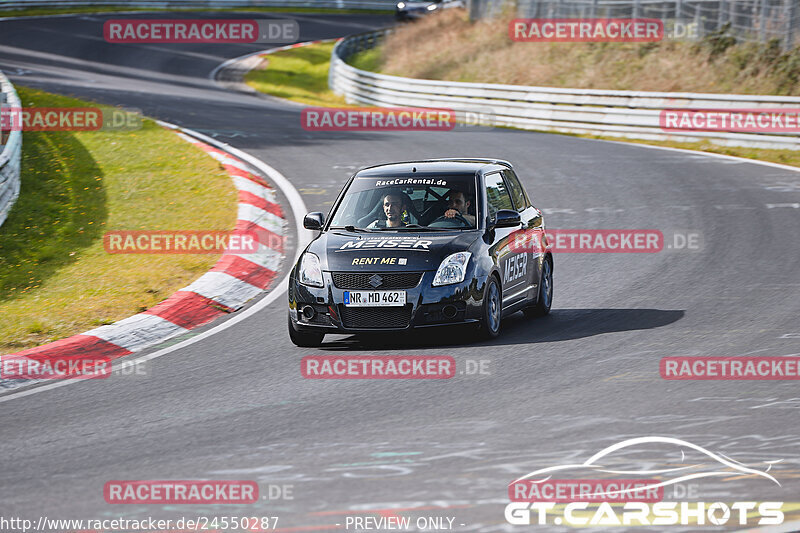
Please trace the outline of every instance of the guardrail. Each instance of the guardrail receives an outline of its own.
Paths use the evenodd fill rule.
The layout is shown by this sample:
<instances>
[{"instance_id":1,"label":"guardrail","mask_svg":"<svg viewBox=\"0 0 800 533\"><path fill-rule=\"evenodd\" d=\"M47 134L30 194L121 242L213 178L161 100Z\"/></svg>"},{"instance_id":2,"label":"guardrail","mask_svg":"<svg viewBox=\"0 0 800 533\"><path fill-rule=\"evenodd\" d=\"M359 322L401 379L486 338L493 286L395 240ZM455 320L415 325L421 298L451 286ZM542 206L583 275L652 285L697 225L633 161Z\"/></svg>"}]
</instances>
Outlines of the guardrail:
<instances>
[{"instance_id":1,"label":"guardrail","mask_svg":"<svg viewBox=\"0 0 800 533\"><path fill-rule=\"evenodd\" d=\"M0 11L41 7L63 8L89 6L97 6L102 7L117 6L121 8L156 8L160 9L173 7L180 8L236 8L259 7L282 7L347 9L394 10L396 2L392 0L204 0L136 0L128 2L120 0L96 0L92 1L70 0L42 0L8 1L0 0Z\"/></svg>"},{"instance_id":2,"label":"guardrail","mask_svg":"<svg viewBox=\"0 0 800 533\"><path fill-rule=\"evenodd\" d=\"M11 208L19 195L20 185L20 173L22 142L22 133L18 130L5 133L0 130L0 144L2 144L2 151L0 151L0 226L4 223ZM0 72L0 102L0 112L3 107L21 108L21 103L13 86L4 74Z\"/></svg>"},{"instance_id":3,"label":"guardrail","mask_svg":"<svg viewBox=\"0 0 800 533\"><path fill-rule=\"evenodd\" d=\"M338 42L332 53L329 75L329 87L337 94L345 96L347 102L380 106L403 106L452 109L460 116L489 117L489 125L518 127L524 129L598 135L649 140L697 141L707 139L719 144L765 148L800 149L800 137L794 134L769 133L738 133L727 131L682 131L678 133L666 133L660 126L661 110L687 110L777 108L800 109L800 97L722 94L621 91L577 89L473 83L416 79L380 74L357 69L345 62L350 55L374 46L381 41L389 30L349 36Z\"/></svg>"}]
</instances>

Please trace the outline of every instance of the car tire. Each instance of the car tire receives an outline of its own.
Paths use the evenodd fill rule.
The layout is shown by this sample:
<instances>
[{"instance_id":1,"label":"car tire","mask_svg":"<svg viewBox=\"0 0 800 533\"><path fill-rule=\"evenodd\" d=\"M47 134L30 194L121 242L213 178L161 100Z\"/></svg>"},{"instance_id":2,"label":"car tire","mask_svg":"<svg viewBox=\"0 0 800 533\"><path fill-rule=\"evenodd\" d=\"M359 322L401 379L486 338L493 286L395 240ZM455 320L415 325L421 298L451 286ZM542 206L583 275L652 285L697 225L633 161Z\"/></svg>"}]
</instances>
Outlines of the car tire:
<instances>
[{"instance_id":1,"label":"car tire","mask_svg":"<svg viewBox=\"0 0 800 533\"><path fill-rule=\"evenodd\" d=\"M527 308L523 312L527 318L532 318L541 317L549 314L551 308L553 291L552 265L552 261L548 256L543 263L538 295L536 304Z\"/></svg>"},{"instance_id":2,"label":"car tire","mask_svg":"<svg viewBox=\"0 0 800 533\"><path fill-rule=\"evenodd\" d=\"M502 316L502 293L497 278L493 276L488 277L483 300L483 311L480 326L480 337L484 339L492 339L498 337L500 333L500 327Z\"/></svg>"},{"instance_id":3,"label":"car tire","mask_svg":"<svg viewBox=\"0 0 800 533\"><path fill-rule=\"evenodd\" d=\"M288 317L288 327L290 339L292 343L299 347L319 347L321 344L325 334L312 331L301 331L297 330L291 320L291 317Z\"/></svg>"}]
</instances>

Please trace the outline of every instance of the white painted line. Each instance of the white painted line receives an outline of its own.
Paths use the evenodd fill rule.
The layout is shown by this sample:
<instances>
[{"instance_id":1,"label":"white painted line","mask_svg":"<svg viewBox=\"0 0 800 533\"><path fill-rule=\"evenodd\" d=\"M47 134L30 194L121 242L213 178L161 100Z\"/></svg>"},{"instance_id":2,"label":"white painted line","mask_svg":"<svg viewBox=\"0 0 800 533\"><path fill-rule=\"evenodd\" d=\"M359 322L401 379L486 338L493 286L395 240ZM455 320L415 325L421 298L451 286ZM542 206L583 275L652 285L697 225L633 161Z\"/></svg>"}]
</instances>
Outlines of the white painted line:
<instances>
[{"instance_id":1,"label":"white painted line","mask_svg":"<svg viewBox=\"0 0 800 533\"><path fill-rule=\"evenodd\" d=\"M307 209L300 194L287 178L275 169L252 155L195 131L184 128L182 130L220 149L225 150L242 159L266 175L282 191L290 205L295 222L297 237L297 249L291 265L295 264L311 239L311 232L303 228L302 221ZM121 366L145 362L163 356L191 345L223 331L261 311L279 298L287 288L289 271L273 286L276 287L263 298L241 313L235 313L231 318L204 332L176 344L137 358L124 357L111 368L117 369ZM6 395L0 397L1 403L80 382L84 379L56 382ZM161 125L177 131L181 130L178 126L158 120Z\"/></svg>"},{"instance_id":2,"label":"white painted line","mask_svg":"<svg viewBox=\"0 0 800 533\"><path fill-rule=\"evenodd\" d=\"M249 168L239 160L230 157L226 155L222 155L215 152L211 151L206 153L224 165L229 165L239 169L245 172L249 172Z\"/></svg>"},{"instance_id":3,"label":"white painted line","mask_svg":"<svg viewBox=\"0 0 800 533\"><path fill-rule=\"evenodd\" d=\"M187 142L196 146L200 147L204 146L202 145L204 144L198 141L194 138L187 135L181 132L178 132L177 135L182 139Z\"/></svg>"}]
</instances>

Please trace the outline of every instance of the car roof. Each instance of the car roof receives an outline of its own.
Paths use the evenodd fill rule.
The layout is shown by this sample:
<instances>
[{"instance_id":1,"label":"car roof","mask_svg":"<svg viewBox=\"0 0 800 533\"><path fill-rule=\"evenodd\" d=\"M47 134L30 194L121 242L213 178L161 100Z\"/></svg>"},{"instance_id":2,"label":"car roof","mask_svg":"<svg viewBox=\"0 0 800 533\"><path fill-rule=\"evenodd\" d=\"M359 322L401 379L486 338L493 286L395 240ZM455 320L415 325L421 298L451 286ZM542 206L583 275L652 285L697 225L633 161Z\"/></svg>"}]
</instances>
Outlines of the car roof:
<instances>
[{"instance_id":1,"label":"car roof","mask_svg":"<svg viewBox=\"0 0 800 533\"><path fill-rule=\"evenodd\" d=\"M437 175L459 173L475 173L481 170L487 171L494 170L511 169L511 164L504 160L484 158L451 158L447 159L433 159L388 163L364 168L357 172L357 177L390 176L397 177L406 176Z\"/></svg>"}]
</instances>

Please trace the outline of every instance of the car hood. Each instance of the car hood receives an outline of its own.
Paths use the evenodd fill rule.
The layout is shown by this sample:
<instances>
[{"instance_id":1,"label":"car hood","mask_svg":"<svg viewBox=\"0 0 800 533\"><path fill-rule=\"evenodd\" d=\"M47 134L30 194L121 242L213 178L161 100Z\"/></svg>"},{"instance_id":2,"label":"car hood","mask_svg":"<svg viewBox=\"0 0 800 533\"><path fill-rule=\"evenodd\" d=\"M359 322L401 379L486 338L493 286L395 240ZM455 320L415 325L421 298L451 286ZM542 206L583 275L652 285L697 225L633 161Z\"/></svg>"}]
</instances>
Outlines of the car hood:
<instances>
[{"instance_id":1,"label":"car hood","mask_svg":"<svg viewBox=\"0 0 800 533\"><path fill-rule=\"evenodd\" d=\"M309 250L319 256L323 270L364 272L381 271L415 271L436 270L445 257L455 252L468 250L472 244L481 236L479 231L450 232L389 232L357 233L335 230L324 233L310 245Z\"/></svg>"}]
</instances>

